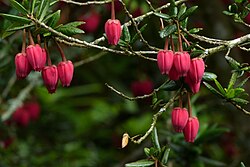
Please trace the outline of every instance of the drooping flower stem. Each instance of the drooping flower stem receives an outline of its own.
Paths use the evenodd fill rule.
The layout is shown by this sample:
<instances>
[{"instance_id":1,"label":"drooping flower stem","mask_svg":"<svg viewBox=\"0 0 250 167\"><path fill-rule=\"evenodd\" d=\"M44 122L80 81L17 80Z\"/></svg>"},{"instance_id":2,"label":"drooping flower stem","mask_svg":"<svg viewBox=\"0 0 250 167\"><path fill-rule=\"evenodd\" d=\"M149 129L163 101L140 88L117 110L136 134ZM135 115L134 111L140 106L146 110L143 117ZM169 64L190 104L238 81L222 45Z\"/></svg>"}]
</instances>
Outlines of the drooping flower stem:
<instances>
[{"instance_id":1,"label":"drooping flower stem","mask_svg":"<svg viewBox=\"0 0 250 167\"><path fill-rule=\"evenodd\" d=\"M179 97L179 107L182 108L183 107L182 102L182 92L180 92Z\"/></svg>"},{"instance_id":2,"label":"drooping flower stem","mask_svg":"<svg viewBox=\"0 0 250 167\"><path fill-rule=\"evenodd\" d=\"M188 101L188 109L189 117L192 117L192 110L190 97L190 93L188 91L187 95Z\"/></svg>"},{"instance_id":3,"label":"drooping flower stem","mask_svg":"<svg viewBox=\"0 0 250 167\"><path fill-rule=\"evenodd\" d=\"M170 35L171 47L172 51L175 52L175 48L174 43L172 36L173 35Z\"/></svg>"},{"instance_id":4,"label":"drooping flower stem","mask_svg":"<svg viewBox=\"0 0 250 167\"><path fill-rule=\"evenodd\" d=\"M32 36L30 30L28 30L29 41L30 45L34 45L34 41Z\"/></svg>"},{"instance_id":5,"label":"drooping flower stem","mask_svg":"<svg viewBox=\"0 0 250 167\"><path fill-rule=\"evenodd\" d=\"M47 57L47 60L48 66L51 66L52 64L48 50L48 45L46 39L44 42L44 46Z\"/></svg>"},{"instance_id":6,"label":"drooping flower stem","mask_svg":"<svg viewBox=\"0 0 250 167\"><path fill-rule=\"evenodd\" d=\"M178 33L178 39L179 47L179 51L182 52L183 51L182 44L182 40L181 35L179 22L177 20L176 22Z\"/></svg>"},{"instance_id":7,"label":"drooping flower stem","mask_svg":"<svg viewBox=\"0 0 250 167\"><path fill-rule=\"evenodd\" d=\"M40 46L41 46L41 39L40 34L37 34L37 41Z\"/></svg>"},{"instance_id":8,"label":"drooping flower stem","mask_svg":"<svg viewBox=\"0 0 250 167\"><path fill-rule=\"evenodd\" d=\"M114 20L115 20L115 7L114 0L112 0L111 5L111 19Z\"/></svg>"},{"instance_id":9,"label":"drooping flower stem","mask_svg":"<svg viewBox=\"0 0 250 167\"><path fill-rule=\"evenodd\" d=\"M61 55L62 61L66 62L67 60L63 51L61 47L57 41L55 39L55 42L59 51Z\"/></svg>"},{"instance_id":10,"label":"drooping flower stem","mask_svg":"<svg viewBox=\"0 0 250 167\"><path fill-rule=\"evenodd\" d=\"M23 34L22 39L22 53L25 53L26 45L26 31L24 28L23 32L22 36Z\"/></svg>"},{"instance_id":11,"label":"drooping flower stem","mask_svg":"<svg viewBox=\"0 0 250 167\"><path fill-rule=\"evenodd\" d=\"M164 50L168 50L168 46L169 44L168 39L169 41L168 37L166 37L165 46L164 45Z\"/></svg>"}]
</instances>

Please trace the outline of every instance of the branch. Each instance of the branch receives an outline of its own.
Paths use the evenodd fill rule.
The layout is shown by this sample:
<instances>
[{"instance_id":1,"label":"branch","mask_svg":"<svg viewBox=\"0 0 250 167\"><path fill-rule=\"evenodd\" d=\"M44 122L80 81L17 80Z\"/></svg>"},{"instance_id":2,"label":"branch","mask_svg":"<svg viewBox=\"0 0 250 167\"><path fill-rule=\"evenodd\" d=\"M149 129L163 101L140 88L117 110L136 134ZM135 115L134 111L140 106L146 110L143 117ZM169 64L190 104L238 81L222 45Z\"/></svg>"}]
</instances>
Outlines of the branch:
<instances>
[{"instance_id":1,"label":"branch","mask_svg":"<svg viewBox=\"0 0 250 167\"><path fill-rule=\"evenodd\" d=\"M67 3L81 6L94 5L100 5L109 3L113 0L109 0L97 1L91 1L85 2L81 3L83 2L78 2L71 0L61 0L59 1Z\"/></svg>"},{"instance_id":2,"label":"branch","mask_svg":"<svg viewBox=\"0 0 250 167\"><path fill-rule=\"evenodd\" d=\"M155 115L154 113L152 120L154 121L151 124L151 125L147 132L141 137L137 140L133 138L136 138L137 136L132 137L130 138L132 142L135 142L133 143L139 144L147 138L153 130L156 125L159 115L160 117L164 111L168 108L169 108L172 103L174 103L175 100L180 92L180 90L183 88L179 89L173 97L169 100L167 104L160 109Z\"/></svg>"}]
</instances>

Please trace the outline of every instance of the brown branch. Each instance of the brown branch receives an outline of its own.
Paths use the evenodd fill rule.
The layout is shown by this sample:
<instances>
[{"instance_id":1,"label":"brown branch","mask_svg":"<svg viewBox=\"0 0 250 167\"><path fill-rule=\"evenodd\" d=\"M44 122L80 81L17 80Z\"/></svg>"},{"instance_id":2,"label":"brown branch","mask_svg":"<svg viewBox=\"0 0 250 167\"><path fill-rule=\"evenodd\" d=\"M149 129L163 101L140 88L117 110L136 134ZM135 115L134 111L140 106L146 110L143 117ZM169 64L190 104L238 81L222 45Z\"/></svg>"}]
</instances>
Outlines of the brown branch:
<instances>
[{"instance_id":1,"label":"brown branch","mask_svg":"<svg viewBox=\"0 0 250 167\"><path fill-rule=\"evenodd\" d=\"M94 5L101 5L106 4L111 2L113 0L108 0L98 1L94 1L82 2L78 2L71 0L61 0L59 1L67 3L81 6Z\"/></svg>"}]
</instances>

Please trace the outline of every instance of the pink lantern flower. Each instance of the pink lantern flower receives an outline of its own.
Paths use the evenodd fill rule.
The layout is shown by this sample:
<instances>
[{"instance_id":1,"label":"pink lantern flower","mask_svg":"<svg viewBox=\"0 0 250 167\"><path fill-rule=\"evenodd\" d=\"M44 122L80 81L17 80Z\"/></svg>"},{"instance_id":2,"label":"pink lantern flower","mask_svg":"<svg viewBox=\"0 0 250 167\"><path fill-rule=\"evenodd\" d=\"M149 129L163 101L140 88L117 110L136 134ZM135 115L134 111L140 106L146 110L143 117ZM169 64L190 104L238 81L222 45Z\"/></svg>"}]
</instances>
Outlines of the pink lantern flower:
<instances>
[{"instance_id":1,"label":"pink lantern flower","mask_svg":"<svg viewBox=\"0 0 250 167\"><path fill-rule=\"evenodd\" d=\"M57 69L58 67L58 72L59 78L63 86L63 87L67 87L71 85L70 84L72 80L74 71L74 67L73 63L69 60L67 61L63 61L59 63Z\"/></svg>"},{"instance_id":2,"label":"pink lantern flower","mask_svg":"<svg viewBox=\"0 0 250 167\"><path fill-rule=\"evenodd\" d=\"M117 45L121 36L121 30L122 32L120 21L116 19L109 19L105 24L105 31L108 41L109 44L113 45Z\"/></svg>"},{"instance_id":3,"label":"pink lantern flower","mask_svg":"<svg viewBox=\"0 0 250 167\"><path fill-rule=\"evenodd\" d=\"M197 135L199 128L199 122L197 118L195 117L190 117L188 120L188 121L184 129L183 130L184 135L186 143L187 142L193 143Z\"/></svg>"},{"instance_id":4,"label":"pink lantern flower","mask_svg":"<svg viewBox=\"0 0 250 167\"><path fill-rule=\"evenodd\" d=\"M29 45L26 49L27 58L30 64L35 71L41 71L45 65L46 61L46 52L45 55L42 49L39 44L35 44L37 45Z\"/></svg>"},{"instance_id":5,"label":"pink lantern flower","mask_svg":"<svg viewBox=\"0 0 250 167\"><path fill-rule=\"evenodd\" d=\"M18 79L22 79L26 78L32 69L31 65L29 63L27 58L26 53L18 53L15 57L16 74L16 75Z\"/></svg>"},{"instance_id":6,"label":"pink lantern flower","mask_svg":"<svg viewBox=\"0 0 250 167\"><path fill-rule=\"evenodd\" d=\"M172 124L176 132L182 132L184 128L185 127L188 120L188 112L186 108L175 107L172 111L171 116Z\"/></svg>"},{"instance_id":7,"label":"pink lantern flower","mask_svg":"<svg viewBox=\"0 0 250 167\"><path fill-rule=\"evenodd\" d=\"M190 55L186 52L176 52L174 56L174 58L173 63L177 73L178 73L179 76L186 76L189 70L190 66Z\"/></svg>"},{"instance_id":8,"label":"pink lantern flower","mask_svg":"<svg viewBox=\"0 0 250 167\"><path fill-rule=\"evenodd\" d=\"M58 71L56 66L54 65L50 65L52 66L45 66L47 67L43 68L42 73L42 77L45 85L49 93L55 93L57 87L58 81Z\"/></svg>"},{"instance_id":9,"label":"pink lantern flower","mask_svg":"<svg viewBox=\"0 0 250 167\"><path fill-rule=\"evenodd\" d=\"M169 72L173 64L174 55L173 51L169 50L160 50L157 55L157 63L159 68L161 72L161 74L169 74Z\"/></svg>"}]
</instances>

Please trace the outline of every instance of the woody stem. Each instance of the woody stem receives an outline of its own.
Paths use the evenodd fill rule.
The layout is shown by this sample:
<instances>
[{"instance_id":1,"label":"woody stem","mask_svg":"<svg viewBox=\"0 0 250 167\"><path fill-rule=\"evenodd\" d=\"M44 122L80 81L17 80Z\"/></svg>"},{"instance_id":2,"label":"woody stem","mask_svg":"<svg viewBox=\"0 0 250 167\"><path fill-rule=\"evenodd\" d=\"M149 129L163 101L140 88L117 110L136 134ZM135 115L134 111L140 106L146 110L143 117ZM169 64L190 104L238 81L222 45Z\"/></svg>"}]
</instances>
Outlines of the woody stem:
<instances>
[{"instance_id":1,"label":"woody stem","mask_svg":"<svg viewBox=\"0 0 250 167\"><path fill-rule=\"evenodd\" d=\"M22 38L23 36L22 41L22 53L25 53L26 45L26 31L24 28L23 33L23 35Z\"/></svg>"},{"instance_id":2,"label":"woody stem","mask_svg":"<svg viewBox=\"0 0 250 167\"><path fill-rule=\"evenodd\" d=\"M55 39L55 42L60 53L62 58L62 61L65 61L63 62L67 61L67 60L63 51L61 47L57 41Z\"/></svg>"},{"instance_id":3,"label":"woody stem","mask_svg":"<svg viewBox=\"0 0 250 167\"><path fill-rule=\"evenodd\" d=\"M41 46L41 38L39 33L37 36L37 41L40 46Z\"/></svg>"},{"instance_id":4,"label":"woody stem","mask_svg":"<svg viewBox=\"0 0 250 167\"><path fill-rule=\"evenodd\" d=\"M115 9L114 0L112 0L111 5L111 19L114 20L115 20Z\"/></svg>"},{"instance_id":5,"label":"woody stem","mask_svg":"<svg viewBox=\"0 0 250 167\"><path fill-rule=\"evenodd\" d=\"M192 111L190 97L190 93L188 91L187 95L188 99L188 109L189 117L192 117Z\"/></svg>"}]
</instances>

